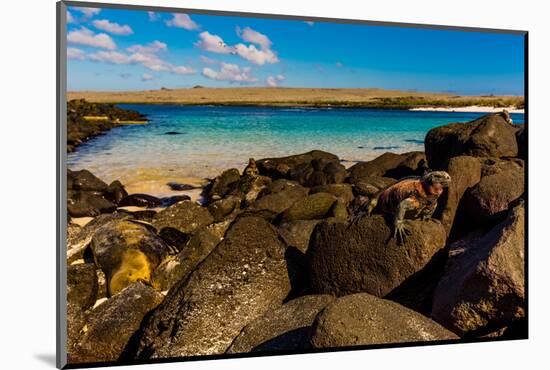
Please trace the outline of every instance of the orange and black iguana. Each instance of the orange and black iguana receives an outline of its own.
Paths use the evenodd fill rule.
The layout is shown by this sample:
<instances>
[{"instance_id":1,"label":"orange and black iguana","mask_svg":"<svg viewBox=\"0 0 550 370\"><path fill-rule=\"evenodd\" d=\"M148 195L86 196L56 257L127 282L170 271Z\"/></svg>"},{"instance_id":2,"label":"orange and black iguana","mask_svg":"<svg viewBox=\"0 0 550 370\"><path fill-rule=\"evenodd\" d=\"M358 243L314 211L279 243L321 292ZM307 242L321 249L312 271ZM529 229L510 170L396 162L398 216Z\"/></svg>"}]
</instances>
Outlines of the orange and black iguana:
<instances>
[{"instance_id":1,"label":"orange and black iguana","mask_svg":"<svg viewBox=\"0 0 550 370\"><path fill-rule=\"evenodd\" d=\"M437 200L444 190L451 182L451 177L446 171L433 171L427 173L420 177L407 177L400 180L396 183L381 190L374 196L370 200L363 208L363 212L360 211L359 217L365 214L370 215L374 212L379 213L393 215L394 219L394 236L398 243L403 243L407 235L410 235L410 231L405 228L404 219L414 219L427 220L431 218L437 206Z\"/></svg>"}]
</instances>

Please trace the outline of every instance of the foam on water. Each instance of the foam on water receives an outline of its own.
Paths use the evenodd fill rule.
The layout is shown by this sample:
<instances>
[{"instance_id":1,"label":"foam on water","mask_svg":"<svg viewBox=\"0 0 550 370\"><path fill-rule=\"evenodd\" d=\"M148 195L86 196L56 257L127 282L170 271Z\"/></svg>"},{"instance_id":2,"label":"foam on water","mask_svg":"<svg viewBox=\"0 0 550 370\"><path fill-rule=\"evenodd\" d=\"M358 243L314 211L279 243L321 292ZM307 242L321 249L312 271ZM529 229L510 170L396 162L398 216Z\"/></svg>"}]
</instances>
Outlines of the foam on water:
<instances>
[{"instance_id":1,"label":"foam on water","mask_svg":"<svg viewBox=\"0 0 550 370\"><path fill-rule=\"evenodd\" d=\"M131 105L119 106L136 110L148 116L149 125L131 125L118 127L79 146L75 152L68 154L68 166L72 169L88 169L106 181L118 180L135 187L149 185L146 189L151 193L159 193L158 184L190 178L205 178L214 177L223 170L231 167L244 168L250 157L258 158L284 156L316 149L328 151L351 163L371 159L387 151L404 152L423 149L423 141L428 129L452 122L465 122L480 117L484 113L402 111L398 110L351 109L322 109L250 107L192 106L168 105ZM511 114L515 123L523 123L523 114Z\"/></svg>"}]
</instances>

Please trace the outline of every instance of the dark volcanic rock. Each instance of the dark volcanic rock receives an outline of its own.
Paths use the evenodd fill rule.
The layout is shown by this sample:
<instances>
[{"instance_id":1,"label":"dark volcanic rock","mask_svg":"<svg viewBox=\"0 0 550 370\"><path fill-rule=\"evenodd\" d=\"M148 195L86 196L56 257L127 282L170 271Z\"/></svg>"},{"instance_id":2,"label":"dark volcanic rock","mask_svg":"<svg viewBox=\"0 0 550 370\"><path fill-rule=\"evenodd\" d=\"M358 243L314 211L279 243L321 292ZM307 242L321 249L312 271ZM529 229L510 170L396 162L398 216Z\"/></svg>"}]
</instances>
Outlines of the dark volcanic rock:
<instances>
[{"instance_id":1,"label":"dark volcanic rock","mask_svg":"<svg viewBox=\"0 0 550 370\"><path fill-rule=\"evenodd\" d=\"M333 294L339 296L359 292L365 292L379 296L385 296L414 274L422 270L436 253L445 246L445 228L437 221L406 221L411 234L403 245L397 245L392 235L392 231L383 217L379 215L365 216L350 225L344 223L322 222L313 231L307 253L309 276L313 292Z\"/></svg>"},{"instance_id":2,"label":"dark volcanic rock","mask_svg":"<svg viewBox=\"0 0 550 370\"><path fill-rule=\"evenodd\" d=\"M304 186L312 187L330 184L336 184L344 182L347 176L346 168L340 164L339 160L320 158L322 159L314 159L309 163L304 163L291 168L288 175L289 179L296 181Z\"/></svg>"},{"instance_id":3,"label":"dark volcanic rock","mask_svg":"<svg viewBox=\"0 0 550 370\"><path fill-rule=\"evenodd\" d=\"M297 182L284 179L278 179L269 184L258 196L257 200L250 205L248 209L255 210L269 210L276 214L278 214L286 210L298 201L306 197L308 193L308 189L303 187L299 184Z\"/></svg>"},{"instance_id":4,"label":"dark volcanic rock","mask_svg":"<svg viewBox=\"0 0 550 370\"><path fill-rule=\"evenodd\" d=\"M120 108L112 104L89 103L83 99L77 99L67 102L67 148L68 152L73 151L76 146L90 138L98 135L107 130L125 123L120 121L146 121L144 116L135 111ZM100 116L106 118L99 120L86 120L85 116Z\"/></svg>"},{"instance_id":5,"label":"dark volcanic rock","mask_svg":"<svg viewBox=\"0 0 550 370\"><path fill-rule=\"evenodd\" d=\"M295 247L303 253L307 251L309 245L310 237L312 232L315 227L321 220L296 220L294 221L284 222L279 225L279 233L287 245Z\"/></svg>"},{"instance_id":6,"label":"dark volcanic rock","mask_svg":"<svg viewBox=\"0 0 550 370\"><path fill-rule=\"evenodd\" d=\"M447 236L451 234L459 205L465 192L479 182L481 178L481 165L478 159L468 156L458 156L450 159L447 171L451 177L452 181L447 190L441 197L438 208L434 217L440 219L447 232ZM464 223L465 219L458 219L455 228L455 233L460 228L460 224ZM464 218L464 214L458 216Z\"/></svg>"},{"instance_id":7,"label":"dark volcanic rock","mask_svg":"<svg viewBox=\"0 0 550 370\"><path fill-rule=\"evenodd\" d=\"M218 176L205 187L203 191L203 195L207 203L209 203L212 201L218 200L222 198L228 193L230 185L240 180L240 173L238 169L232 168L234 169L228 169Z\"/></svg>"},{"instance_id":8,"label":"dark volcanic rock","mask_svg":"<svg viewBox=\"0 0 550 370\"><path fill-rule=\"evenodd\" d=\"M238 197L243 200L245 205L247 205L256 200L259 195L263 190L267 188L271 182L271 178L264 176L243 176L240 180L231 184L228 194Z\"/></svg>"},{"instance_id":9,"label":"dark volcanic rock","mask_svg":"<svg viewBox=\"0 0 550 370\"><path fill-rule=\"evenodd\" d=\"M95 264L89 263L83 264L67 265L67 300L68 304L73 304L83 310L85 310L93 306L98 296L98 284Z\"/></svg>"},{"instance_id":10,"label":"dark volcanic rock","mask_svg":"<svg viewBox=\"0 0 550 370\"><path fill-rule=\"evenodd\" d=\"M163 207L168 207L182 201L187 200L191 200L190 196L186 195L173 195L175 196L165 197L160 199L162 208Z\"/></svg>"},{"instance_id":11,"label":"dark volcanic rock","mask_svg":"<svg viewBox=\"0 0 550 370\"><path fill-rule=\"evenodd\" d=\"M202 228L211 224L214 220L208 209L201 206L191 201L181 201L159 212L154 216L152 224L159 231L167 227L175 229L185 234L190 234Z\"/></svg>"},{"instance_id":12,"label":"dark volcanic rock","mask_svg":"<svg viewBox=\"0 0 550 370\"><path fill-rule=\"evenodd\" d=\"M336 201L337 198L331 194L327 193L316 193L296 202L283 213L283 220L287 221L321 219L327 217L331 208Z\"/></svg>"},{"instance_id":13,"label":"dark volcanic rock","mask_svg":"<svg viewBox=\"0 0 550 370\"><path fill-rule=\"evenodd\" d=\"M89 171L84 169L79 171L68 171L68 184L70 185L69 189L74 190L91 191L101 193L105 192L109 186L107 184L98 178Z\"/></svg>"},{"instance_id":14,"label":"dark volcanic rock","mask_svg":"<svg viewBox=\"0 0 550 370\"><path fill-rule=\"evenodd\" d=\"M410 342L422 342L459 339L458 337L435 322L417 313L394 302L386 300L364 293L360 293L339 298L327 306L317 317L313 325L313 332L311 342L313 348L332 348L344 346L405 343Z\"/></svg>"},{"instance_id":15,"label":"dark volcanic rock","mask_svg":"<svg viewBox=\"0 0 550 370\"><path fill-rule=\"evenodd\" d=\"M191 274L188 278L172 288L163 303L145 323L132 357L143 358L156 358L224 353L243 328L268 310L280 306L291 289L284 255L286 247L279 239L275 228L260 217L238 218L227 232L225 238Z\"/></svg>"},{"instance_id":16,"label":"dark volcanic rock","mask_svg":"<svg viewBox=\"0 0 550 370\"><path fill-rule=\"evenodd\" d=\"M78 344L74 355L72 359L74 363L116 361L119 357L133 334L138 330L145 315L159 304L165 298L152 288L140 282L135 282L119 293L100 305L92 311L87 321L86 328Z\"/></svg>"},{"instance_id":17,"label":"dark volcanic rock","mask_svg":"<svg viewBox=\"0 0 550 370\"><path fill-rule=\"evenodd\" d=\"M171 190L177 191L181 191L197 189L201 187L188 184L184 184L175 182L170 182L166 185L169 186Z\"/></svg>"},{"instance_id":18,"label":"dark volcanic rock","mask_svg":"<svg viewBox=\"0 0 550 370\"><path fill-rule=\"evenodd\" d=\"M376 177L389 177L399 179L406 176L417 175L421 175L425 168L425 157L423 152L412 152L401 154L387 152L370 161L357 163L348 169L350 176L350 181L353 185L359 183L362 179Z\"/></svg>"},{"instance_id":19,"label":"dark volcanic rock","mask_svg":"<svg viewBox=\"0 0 550 370\"><path fill-rule=\"evenodd\" d=\"M282 306L268 312L245 327L234 341L226 353L240 353L270 351L269 352L289 350L305 350L310 349L311 327L316 316L322 310L335 299L332 295L310 295L297 298L286 303Z\"/></svg>"},{"instance_id":20,"label":"dark volcanic rock","mask_svg":"<svg viewBox=\"0 0 550 370\"><path fill-rule=\"evenodd\" d=\"M160 199L150 195L137 193L135 194L131 194L125 197L117 204L121 207L126 206L147 207L149 208L160 207L162 203Z\"/></svg>"},{"instance_id":21,"label":"dark volcanic rock","mask_svg":"<svg viewBox=\"0 0 550 370\"><path fill-rule=\"evenodd\" d=\"M352 184L343 184L334 184L322 185L314 187L310 190L310 194L314 194L322 192L331 194L338 198L341 198L346 205L352 201L354 197L352 188Z\"/></svg>"},{"instance_id":22,"label":"dark volcanic rock","mask_svg":"<svg viewBox=\"0 0 550 370\"><path fill-rule=\"evenodd\" d=\"M119 204L123 198L124 198L129 195L128 194L121 182L117 180L114 180L108 187L105 192L104 197L110 201L116 204Z\"/></svg>"},{"instance_id":23,"label":"dark volcanic rock","mask_svg":"<svg viewBox=\"0 0 550 370\"><path fill-rule=\"evenodd\" d=\"M317 150L316 150L305 153L286 157L260 159L256 162L261 175L269 176L273 179L284 178L291 179L290 172L297 169L300 166L310 166L313 160L326 160L330 162L340 162L337 156L329 153Z\"/></svg>"},{"instance_id":24,"label":"dark volcanic rock","mask_svg":"<svg viewBox=\"0 0 550 370\"><path fill-rule=\"evenodd\" d=\"M513 160L490 162L494 165L484 165L482 177L478 184L473 187L466 192L464 201L467 214L474 220L480 223L485 223L497 220L507 211L511 203L515 201L522 196L525 190L524 186L525 182L525 172L523 160L514 159Z\"/></svg>"},{"instance_id":25,"label":"dark volcanic rock","mask_svg":"<svg viewBox=\"0 0 550 370\"><path fill-rule=\"evenodd\" d=\"M523 205L519 205L511 211L507 219L496 226L486 234L474 233L452 244L450 250L445 273L436 290L433 303L432 317L446 327L461 335L479 335L508 325L525 316L525 277L524 272L525 232L525 213Z\"/></svg>"},{"instance_id":26,"label":"dark volcanic rock","mask_svg":"<svg viewBox=\"0 0 550 370\"><path fill-rule=\"evenodd\" d=\"M226 196L228 197L213 202L208 205L208 210L213 217L215 222L219 222L223 220L227 216L231 214L234 210L238 210L240 207L241 199L236 196Z\"/></svg>"},{"instance_id":27,"label":"dark volcanic rock","mask_svg":"<svg viewBox=\"0 0 550 370\"><path fill-rule=\"evenodd\" d=\"M167 246L161 239L144 226L128 221L119 221L119 222L107 224L96 231L91 242L91 249L96 263L107 276L109 292L112 296L133 282L139 280L150 282L152 273L167 253Z\"/></svg>"},{"instance_id":28,"label":"dark volcanic rock","mask_svg":"<svg viewBox=\"0 0 550 370\"><path fill-rule=\"evenodd\" d=\"M443 170L446 168L450 158L461 155L465 155L477 157L491 157L495 158L510 157L514 157L518 155L518 145L516 139L516 128L507 122L500 112L486 115L474 121L463 123L454 123L434 128L429 131L425 139L425 147L426 155L430 168L437 170Z\"/></svg>"},{"instance_id":29,"label":"dark volcanic rock","mask_svg":"<svg viewBox=\"0 0 550 370\"><path fill-rule=\"evenodd\" d=\"M71 217L94 217L103 213L113 213L116 209L116 205L93 192L85 191L79 191L69 190L67 193L67 204L68 212Z\"/></svg>"},{"instance_id":30,"label":"dark volcanic rock","mask_svg":"<svg viewBox=\"0 0 550 370\"><path fill-rule=\"evenodd\" d=\"M188 276L210 253L216 246L221 241L222 237L211 228L206 228L195 233L177 255L166 258L155 270L153 274L153 286L162 291L169 290L173 286Z\"/></svg>"}]
</instances>

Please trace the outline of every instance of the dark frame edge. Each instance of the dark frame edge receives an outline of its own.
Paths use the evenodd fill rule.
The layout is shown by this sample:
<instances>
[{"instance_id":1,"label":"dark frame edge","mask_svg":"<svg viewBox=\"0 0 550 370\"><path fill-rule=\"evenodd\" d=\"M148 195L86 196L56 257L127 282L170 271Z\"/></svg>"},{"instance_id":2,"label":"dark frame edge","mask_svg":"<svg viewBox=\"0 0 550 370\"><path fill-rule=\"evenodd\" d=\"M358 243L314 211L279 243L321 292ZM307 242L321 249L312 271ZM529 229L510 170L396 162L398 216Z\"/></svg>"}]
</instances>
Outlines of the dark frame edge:
<instances>
[{"instance_id":1,"label":"dark frame edge","mask_svg":"<svg viewBox=\"0 0 550 370\"><path fill-rule=\"evenodd\" d=\"M56 367L62 369L67 365L67 326L66 291L66 239L67 215L65 210L66 206L66 93L67 86L66 45L66 23L67 5L61 1L56 3L56 43L57 47L56 54L56 73L57 77L56 94L56 177L56 200L57 204L56 221L56 304Z\"/></svg>"}]
</instances>

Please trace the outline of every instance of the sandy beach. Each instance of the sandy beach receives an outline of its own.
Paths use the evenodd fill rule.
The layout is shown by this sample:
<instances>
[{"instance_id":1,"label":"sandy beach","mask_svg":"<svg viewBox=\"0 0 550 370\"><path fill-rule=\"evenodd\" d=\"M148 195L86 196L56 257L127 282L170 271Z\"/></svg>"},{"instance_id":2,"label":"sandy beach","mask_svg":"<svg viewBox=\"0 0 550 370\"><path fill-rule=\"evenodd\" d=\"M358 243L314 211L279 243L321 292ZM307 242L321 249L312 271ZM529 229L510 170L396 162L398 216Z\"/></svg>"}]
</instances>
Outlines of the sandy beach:
<instances>
[{"instance_id":1,"label":"sandy beach","mask_svg":"<svg viewBox=\"0 0 550 370\"><path fill-rule=\"evenodd\" d=\"M456 112L489 113L495 113L503 111L505 109L510 113L517 113L524 114L526 110L522 109L518 109L514 106L504 107L494 107L474 105L473 106L445 108L446 107L425 107L411 108L410 111L428 111L451 112Z\"/></svg>"}]
</instances>

